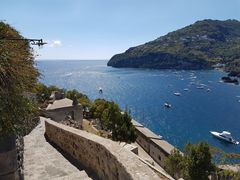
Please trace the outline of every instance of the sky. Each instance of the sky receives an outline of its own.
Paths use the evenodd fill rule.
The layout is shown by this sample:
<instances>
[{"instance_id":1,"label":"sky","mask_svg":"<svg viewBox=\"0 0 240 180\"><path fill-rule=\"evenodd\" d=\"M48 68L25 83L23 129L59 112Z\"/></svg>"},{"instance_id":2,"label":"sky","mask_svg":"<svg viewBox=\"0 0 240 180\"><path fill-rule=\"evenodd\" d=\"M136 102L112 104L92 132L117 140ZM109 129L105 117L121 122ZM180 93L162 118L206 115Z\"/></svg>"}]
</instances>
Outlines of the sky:
<instances>
[{"instance_id":1,"label":"sky","mask_svg":"<svg viewBox=\"0 0 240 180\"><path fill-rule=\"evenodd\" d=\"M123 52L132 46L136 46L155 39L170 32L191 24L199 20L208 19L215 19L219 20L234 19L240 20L240 0L0 0L0 20L5 21L15 28L26 38L37 38L42 39L48 43L41 48L34 48L38 59L43 59L47 60L54 59L79 59L86 60L109 59L115 54Z\"/></svg>"}]
</instances>

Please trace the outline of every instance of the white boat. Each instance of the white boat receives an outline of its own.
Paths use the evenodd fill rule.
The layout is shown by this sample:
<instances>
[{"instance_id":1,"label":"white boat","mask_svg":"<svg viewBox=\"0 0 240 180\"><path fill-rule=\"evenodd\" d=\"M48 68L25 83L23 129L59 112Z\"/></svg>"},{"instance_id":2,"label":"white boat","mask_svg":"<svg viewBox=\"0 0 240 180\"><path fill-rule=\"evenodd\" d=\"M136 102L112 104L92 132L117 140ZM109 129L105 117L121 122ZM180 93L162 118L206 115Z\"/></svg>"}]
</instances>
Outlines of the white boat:
<instances>
[{"instance_id":1,"label":"white boat","mask_svg":"<svg viewBox=\"0 0 240 180\"><path fill-rule=\"evenodd\" d=\"M204 89L204 87L202 86L198 86L195 88L200 89Z\"/></svg>"},{"instance_id":2,"label":"white boat","mask_svg":"<svg viewBox=\"0 0 240 180\"><path fill-rule=\"evenodd\" d=\"M224 131L221 133L213 131L210 131L211 134L215 137L222 140L226 141L230 143L237 144L239 144L239 142L233 139L230 132L226 131Z\"/></svg>"},{"instance_id":3,"label":"white boat","mask_svg":"<svg viewBox=\"0 0 240 180\"><path fill-rule=\"evenodd\" d=\"M181 93L177 92L175 92L174 95L179 96L181 96Z\"/></svg>"},{"instance_id":4,"label":"white boat","mask_svg":"<svg viewBox=\"0 0 240 180\"><path fill-rule=\"evenodd\" d=\"M104 92L103 91L101 87L99 87L99 92L100 94Z\"/></svg>"},{"instance_id":5,"label":"white boat","mask_svg":"<svg viewBox=\"0 0 240 180\"><path fill-rule=\"evenodd\" d=\"M189 91L189 89L187 88L185 88L184 91Z\"/></svg>"},{"instance_id":6,"label":"white boat","mask_svg":"<svg viewBox=\"0 0 240 180\"><path fill-rule=\"evenodd\" d=\"M171 108L172 107L171 104L166 102L165 104L164 102L164 106L167 108Z\"/></svg>"}]
</instances>

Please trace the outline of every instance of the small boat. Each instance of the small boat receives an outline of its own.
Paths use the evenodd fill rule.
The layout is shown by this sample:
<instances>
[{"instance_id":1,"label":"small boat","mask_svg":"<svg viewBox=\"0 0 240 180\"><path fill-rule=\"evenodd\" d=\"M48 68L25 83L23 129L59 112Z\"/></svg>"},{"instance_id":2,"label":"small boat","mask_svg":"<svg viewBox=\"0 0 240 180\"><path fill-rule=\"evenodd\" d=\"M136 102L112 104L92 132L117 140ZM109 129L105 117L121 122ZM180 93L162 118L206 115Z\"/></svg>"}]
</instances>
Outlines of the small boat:
<instances>
[{"instance_id":1,"label":"small boat","mask_svg":"<svg viewBox=\"0 0 240 180\"><path fill-rule=\"evenodd\" d=\"M184 91L189 91L189 89L187 88L185 88Z\"/></svg>"},{"instance_id":2,"label":"small boat","mask_svg":"<svg viewBox=\"0 0 240 180\"><path fill-rule=\"evenodd\" d=\"M210 92L212 90L209 88L208 87L207 92Z\"/></svg>"},{"instance_id":3,"label":"small boat","mask_svg":"<svg viewBox=\"0 0 240 180\"><path fill-rule=\"evenodd\" d=\"M164 102L164 106L167 108L171 108L172 107L171 104L166 102L165 104Z\"/></svg>"},{"instance_id":4,"label":"small boat","mask_svg":"<svg viewBox=\"0 0 240 180\"><path fill-rule=\"evenodd\" d=\"M102 88L100 87L99 89L99 93L102 94L103 92Z\"/></svg>"},{"instance_id":5,"label":"small boat","mask_svg":"<svg viewBox=\"0 0 240 180\"><path fill-rule=\"evenodd\" d=\"M195 88L200 89L204 89L204 86L198 86Z\"/></svg>"},{"instance_id":6,"label":"small boat","mask_svg":"<svg viewBox=\"0 0 240 180\"><path fill-rule=\"evenodd\" d=\"M179 96L181 96L181 93L177 92L175 92L174 95Z\"/></svg>"},{"instance_id":7,"label":"small boat","mask_svg":"<svg viewBox=\"0 0 240 180\"><path fill-rule=\"evenodd\" d=\"M211 134L215 137L222 140L226 141L230 143L237 144L239 144L239 142L233 139L230 132L226 131L224 131L221 133L213 131L210 131Z\"/></svg>"}]
</instances>

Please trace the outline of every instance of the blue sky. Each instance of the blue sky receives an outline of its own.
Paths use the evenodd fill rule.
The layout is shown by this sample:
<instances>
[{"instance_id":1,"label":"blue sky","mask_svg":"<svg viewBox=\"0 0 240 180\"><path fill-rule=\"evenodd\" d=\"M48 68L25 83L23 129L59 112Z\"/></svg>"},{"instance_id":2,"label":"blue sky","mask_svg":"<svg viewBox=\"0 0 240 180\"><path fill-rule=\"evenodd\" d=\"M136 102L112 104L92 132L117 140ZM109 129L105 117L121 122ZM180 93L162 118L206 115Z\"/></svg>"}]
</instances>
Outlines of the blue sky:
<instances>
[{"instance_id":1,"label":"blue sky","mask_svg":"<svg viewBox=\"0 0 240 180\"><path fill-rule=\"evenodd\" d=\"M4 20L20 31L22 35L28 38L41 38L49 43L41 49L36 49L36 53L39 54L38 59L108 59L115 54L125 51L130 47L138 45L157 38L167 33L193 23L198 20L209 19L216 19L220 20L231 19L235 19L240 20L240 0L146 0L38 0L2 0L0 3L0 20Z\"/></svg>"}]
</instances>

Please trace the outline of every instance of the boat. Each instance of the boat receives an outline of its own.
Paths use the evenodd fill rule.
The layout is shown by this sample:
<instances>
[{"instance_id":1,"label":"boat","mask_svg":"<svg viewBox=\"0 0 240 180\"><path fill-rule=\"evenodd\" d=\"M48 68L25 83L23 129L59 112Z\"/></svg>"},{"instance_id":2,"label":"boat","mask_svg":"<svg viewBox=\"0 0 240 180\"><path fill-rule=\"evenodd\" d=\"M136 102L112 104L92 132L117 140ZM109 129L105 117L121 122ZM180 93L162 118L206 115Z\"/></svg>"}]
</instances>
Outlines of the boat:
<instances>
[{"instance_id":1,"label":"boat","mask_svg":"<svg viewBox=\"0 0 240 180\"><path fill-rule=\"evenodd\" d=\"M189 89L187 88L185 88L184 91L189 91Z\"/></svg>"},{"instance_id":2,"label":"boat","mask_svg":"<svg viewBox=\"0 0 240 180\"><path fill-rule=\"evenodd\" d=\"M102 94L103 92L102 88L100 87L99 89L99 93Z\"/></svg>"},{"instance_id":3,"label":"boat","mask_svg":"<svg viewBox=\"0 0 240 180\"><path fill-rule=\"evenodd\" d=\"M198 86L195 88L200 89L204 89L204 87L202 86Z\"/></svg>"},{"instance_id":4,"label":"boat","mask_svg":"<svg viewBox=\"0 0 240 180\"><path fill-rule=\"evenodd\" d=\"M164 106L167 108L171 108L172 107L171 104L166 102L165 104L164 102Z\"/></svg>"},{"instance_id":5,"label":"boat","mask_svg":"<svg viewBox=\"0 0 240 180\"><path fill-rule=\"evenodd\" d=\"M210 131L210 132L213 136L217 138L225 141L231 143L235 144L239 144L239 142L233 139L230 132L226 131L224 131L221 133L213 131Z\"/></svg>"},{"instance_id":6,"label":"boat","mask_svg":"<svg viewBox=\"0 0 240 180\"><path fill-rule=\"evenodd\" d=\"M181 93L177 92L175 92L174 95L179 96L181 96Z\"/></svg>"}]
</instances>

